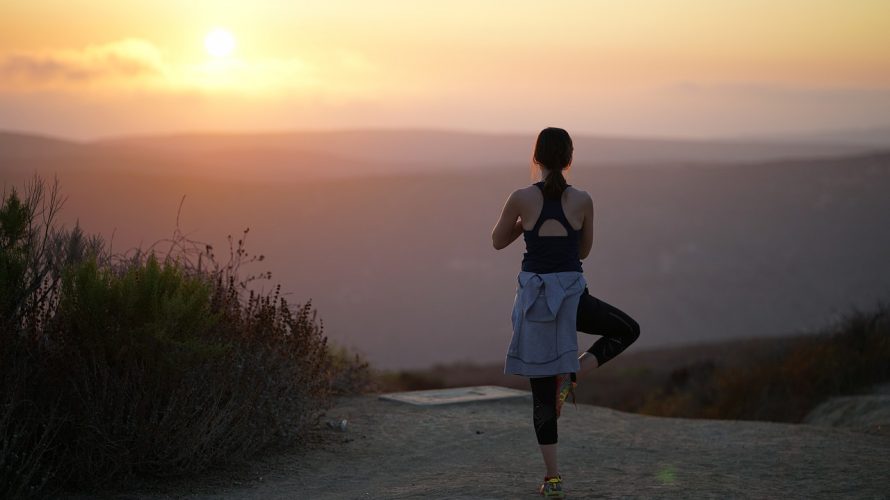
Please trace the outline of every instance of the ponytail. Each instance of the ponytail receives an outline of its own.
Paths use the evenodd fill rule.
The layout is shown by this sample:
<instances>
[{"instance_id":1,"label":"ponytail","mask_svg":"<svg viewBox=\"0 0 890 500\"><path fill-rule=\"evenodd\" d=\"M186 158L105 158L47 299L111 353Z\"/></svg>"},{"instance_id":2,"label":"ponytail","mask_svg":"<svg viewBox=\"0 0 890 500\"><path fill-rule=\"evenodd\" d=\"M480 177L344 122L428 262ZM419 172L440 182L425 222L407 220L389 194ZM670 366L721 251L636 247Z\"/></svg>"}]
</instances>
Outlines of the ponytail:
<instances>
[{"instance_id":1,"label":"ponytail","mask_svg":"<svg viewBox=\"0 0 890 500\"><path fill-rule=\"evenodd\" d=\"M543 191L545 198L552 199L559 199L567 186L567 182L561 170L559 169L550 170L550 174L545 179L543 187Z\"/></svg>"},{"instance_id":2,"label":"ponytail","mask_svg":"<svg viewBox=\"0 0 890 500\"><path fill-rule=\"evenodd\" d=\"M537 139L533 157L535 163L545 168L550 172L544 181L543 190L544 197L550 199L559 199L567 186L567 182L562 172L571 162L573 151L573 144L569 135L564 129L549 127L541 131Z\"/></svg>"}]
</instances>

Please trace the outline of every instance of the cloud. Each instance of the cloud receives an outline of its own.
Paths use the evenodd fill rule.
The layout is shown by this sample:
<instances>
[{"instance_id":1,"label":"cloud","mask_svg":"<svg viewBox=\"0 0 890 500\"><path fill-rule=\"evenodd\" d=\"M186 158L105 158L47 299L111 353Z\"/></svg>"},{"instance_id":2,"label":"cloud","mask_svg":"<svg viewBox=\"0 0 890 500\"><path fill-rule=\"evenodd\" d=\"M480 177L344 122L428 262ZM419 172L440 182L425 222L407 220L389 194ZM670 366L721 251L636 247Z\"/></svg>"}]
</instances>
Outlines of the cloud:
<instances>
[{"instance_id":1,"label":"cloud","mask_svg":"<svg viewBox=\"0 0 890 500\"><path fill-rule=\"evenodd\" d=\"M119 41L98 45L91 45L79 50L61 50L39 53L14 53L0 59L0 75L5 83L4 87L11 85L47 87L115 80L125 80L150 76L162 76L167 72L159 51L153 44L144 40L136 39L125 39Z\"/></svg>"},{"instance_id":2,"label":"cloud","mask_svg":"<svg viewBox=\"0 0 890 500\"><path fill-rule=\"evenodd\" d=\"M775 100L787 99L802 100L841 100L882 99L890 95L890 88L884 87L858 87L822 85L784 84L769 82L748 82L744 81L734 82L702 83L691 81L682 81L660 87L656 90L663 95L675 97L712 98L737 98Z\"/></svg>"},{"instance_id":3,"label":"cloud","mask_svg":"<svg viewBox=\"0 0 890 500\"><path fill-rule=\"evenodd\" d=\"M336 102L363 97L378 90L380 73L377 67L360 52L340 49L319 50L299 57L242 59L237 57L218 59L210 58L188 62L172 63L157 46L147 40L131 38L82 48L0 55L0 91L25 92L50 90L77 93L86 89L109 89L129 93L134 90L160 94L197 93L266 97L296 93L308 99Z\"/></svg>"}]
</instances>

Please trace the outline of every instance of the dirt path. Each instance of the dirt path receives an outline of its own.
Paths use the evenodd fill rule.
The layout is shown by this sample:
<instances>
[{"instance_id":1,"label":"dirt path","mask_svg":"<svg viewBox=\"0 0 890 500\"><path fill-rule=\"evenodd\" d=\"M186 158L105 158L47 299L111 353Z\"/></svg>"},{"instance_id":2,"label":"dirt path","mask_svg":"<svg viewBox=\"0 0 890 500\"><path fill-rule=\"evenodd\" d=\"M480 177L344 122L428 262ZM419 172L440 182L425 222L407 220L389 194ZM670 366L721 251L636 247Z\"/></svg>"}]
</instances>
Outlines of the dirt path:
<instances>
[{"instance_id":1,"label":"dirt path","mask_svg":"<svg viewBox=\"0 0 890 500\"><path fill-rule=\"evenodd\" d=\"M815 426L758 422L660 418L619 412L598 406L567 407L559 422L561 470L568 498L890 498L890 437ZM532 429L530 400L511 400L438 407L416 407L365 396L341 400L326 418L344 417L349 420L347 432L324 430L322 444L302 455L282 454L253 464L248 479L218 476L181 485L162 493L132 492L115 498L287 499L418 498L484 498L513 499L538 497L535 488L544 472Z\"/></svg>"}]
</instances>

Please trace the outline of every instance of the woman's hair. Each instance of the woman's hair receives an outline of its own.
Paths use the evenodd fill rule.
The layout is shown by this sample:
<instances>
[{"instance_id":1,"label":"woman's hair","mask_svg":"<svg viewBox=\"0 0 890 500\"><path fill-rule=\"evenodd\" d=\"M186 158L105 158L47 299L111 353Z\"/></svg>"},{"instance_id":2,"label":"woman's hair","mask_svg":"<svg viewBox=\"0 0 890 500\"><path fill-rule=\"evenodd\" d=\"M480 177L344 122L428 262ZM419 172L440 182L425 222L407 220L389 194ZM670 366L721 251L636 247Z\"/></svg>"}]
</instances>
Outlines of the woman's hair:
<instances>
[{"instance_id":1,"label":"woman's hair","mask_svg":"<svg viewBox=\"0 0 890 500\"><path fill-rule=\"evenodd\" d=\"M572 161L573 149L573 142L565 129L549 127L542 130L538 135L533 155L533 162L547 169L550 173L544 181L543 190L544 197L549 199L560 198L567 185L566 180L562 172Z\"/></svg>"}]
</instances>

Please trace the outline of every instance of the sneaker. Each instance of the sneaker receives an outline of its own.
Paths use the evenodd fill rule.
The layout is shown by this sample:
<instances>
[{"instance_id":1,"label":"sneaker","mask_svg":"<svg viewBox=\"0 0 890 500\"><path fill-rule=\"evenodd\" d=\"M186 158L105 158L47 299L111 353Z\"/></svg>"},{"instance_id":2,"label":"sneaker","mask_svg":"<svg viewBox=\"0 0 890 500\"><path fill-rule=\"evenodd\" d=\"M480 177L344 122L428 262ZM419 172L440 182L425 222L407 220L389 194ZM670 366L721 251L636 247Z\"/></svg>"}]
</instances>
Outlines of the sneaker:
<instances>
[{"instance_id":1,"label":"sneaker","mask_svg":"<svg viewBox=\"0 0 890 500\"><path fill-rule=\"evenodd\" d=\"M562 489L562 482L561 477L558 473L556 477L545 478L543 483L539 489L539 493L546 498L565 498L565 494Z\"/></svg>"},{"instance_id":2,"label":"sneaker","mask_svg":"<svg viewBox=\"0 0 890 500\"><path fill-rule=\"evenodd\" d=\"M574 390L577 385L574 374L570 374L560 374L556 376L556 389L557 393L556 402L556 413L558 418L561 413L561 409L570 394L571 395L573 403L577 409Z\"/></svg>"}]
</instances>

